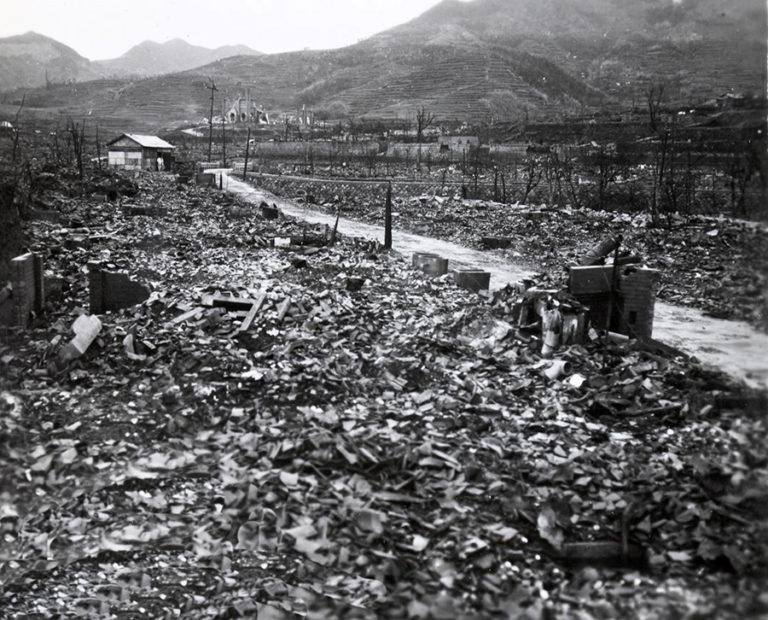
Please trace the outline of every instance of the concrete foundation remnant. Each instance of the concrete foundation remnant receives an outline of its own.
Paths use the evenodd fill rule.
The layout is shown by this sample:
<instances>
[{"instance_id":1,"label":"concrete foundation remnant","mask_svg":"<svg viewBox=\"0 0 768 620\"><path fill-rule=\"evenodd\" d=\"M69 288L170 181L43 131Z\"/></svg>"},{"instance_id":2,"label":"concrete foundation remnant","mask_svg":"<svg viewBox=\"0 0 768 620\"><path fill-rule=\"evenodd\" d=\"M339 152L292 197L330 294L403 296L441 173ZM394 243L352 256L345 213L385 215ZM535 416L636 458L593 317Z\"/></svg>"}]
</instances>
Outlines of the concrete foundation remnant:
<instances>
[{"instance_id":1,"label":"concrete foundation remnant","mask_svg":"<svg viewBox=\"0 0 768 620\"><path fill-rule=\"evenodd\" d=\"M448 259L443 258L436 254L432 253L427 253L415 252L412 257L412 267L419 270L432 277L438 277L448 273Z\"/></svg>"},{"instance_id":2,"label":"concrete foundation remnant","mask_svg":"<svg viewBox=\"0 0 768 620\"><path fill-rule=\"evenodd\" d=\"M103 268L101 263L89 263L89 286L90 310L92 314L101 314L108 311L114 311L140 304L149 297L150 291L148 287L131 279L126 272L108 271Z\"/></svg>"},{"instance_id":3,"label":"concrete foundation remnant","mask_svg":"<svg viewBox=\"0 0 768 620\"><path fill-rule=\"evenodd\" d=\"M13 258L10 262L12 293L10 299L12 306L12 313L11 320L13 325L24 327L29 325L32 312L38 314L42 312L45 301L45 292L42 256L31 252Z\"/></svg>"},{"instance_id":4,"label":"concrete foundation remnant","mask_svg":"<svg viewBox=\"0 0 768 620\"><path fill-rule=\"evenodd\" d=\"M614 291L614 265L607 266L587 266L571 267L569 271L569 292L580 302L589 307L591 322L598 329L607 329L611 331L640 339L652 338L656 294L661 274L658 270L630 265L617 267ZM611 308L611 298L616 306Z\"/></svg>"},{"instance_id":5,"label":"concrete foundation remnant","mask_svg":"<svg viewBox=\"0 0 768 620\"><path fill-rule=\"evenodd\" d=\"M454 282L459 286L477 292L484 290L488 290L490 285L490 273L484 271L473 269L453 269Z\"/></svg>"}]
</instances>

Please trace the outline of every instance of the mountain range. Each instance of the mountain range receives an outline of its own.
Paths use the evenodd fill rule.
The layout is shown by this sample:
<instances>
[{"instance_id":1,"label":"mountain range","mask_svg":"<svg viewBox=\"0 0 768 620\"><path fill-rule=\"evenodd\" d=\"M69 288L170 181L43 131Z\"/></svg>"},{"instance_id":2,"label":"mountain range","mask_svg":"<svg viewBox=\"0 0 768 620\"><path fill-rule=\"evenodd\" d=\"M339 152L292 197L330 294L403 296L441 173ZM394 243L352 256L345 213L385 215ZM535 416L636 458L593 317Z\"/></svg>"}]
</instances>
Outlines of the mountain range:
<instances>
[{"instance_id":1,"label":"mountain range","mask_svg":"<svg viewBox=\"0 0 768 620\"><path fill-rule=\"evenodd\" d=\"M151 76L181 71L209 64L223 58L240 55L247 56L257 56L261 54L245 45L227 45L212 49L200 46L192 45L179 38L162 43L151 41L146 41L135 46L116 59L94 61L111 76Z\"/></svg>"},{"instance_id":2,"label":"mountain range","mask_svg":"<svg viewBox=\"0 0 768 620\"><path fill-rule=\"evenodd\" d=\"M91 61L78 54L74 49L46 36L33 32L0 39L0 91L22 88L32 88L64 83L79 82L108 77L147 77L186 70L208 64L229 56L244 55L255 56L261 54L244 45L229 45L213 49L192 45L181 39L175 39L162 43L146 41L133 47L120 57L114 59Z\"/></svg>"},{"instance_id":3,"label":"mountain range","mask_svg":"<svg viewBox=\"0 0 768 620\"><path fill-rule=\"evenodd\" d=\"M236 55L183 71L163 68L164 75L142 79L101 81L74 89L63 86L48 93L32 93L28 101L43 107L69 102L71 114L84 109L116 118L126 116L145 126L162 126L207 116L210 92L204 86L212 76L219 88L217 111L227 98L234 98L250 88L252 97L272 111L289 112L303 106L338 117L355 116L387 117L411 115L423 105L439 116L467 120L512 118L524 114L549 116L586 109L618 109L641 104L651 85L663 84L670 101L690 102L710 99L729 91L764 93L766 81L766 0L590 0L445 0L417 18L347 48L266 55ZM139 74L166 52L144 43L131 51L131 60L111 61L115 70ZM109 65L94 63L103 70Z\"/></svg>"}]
</instances>

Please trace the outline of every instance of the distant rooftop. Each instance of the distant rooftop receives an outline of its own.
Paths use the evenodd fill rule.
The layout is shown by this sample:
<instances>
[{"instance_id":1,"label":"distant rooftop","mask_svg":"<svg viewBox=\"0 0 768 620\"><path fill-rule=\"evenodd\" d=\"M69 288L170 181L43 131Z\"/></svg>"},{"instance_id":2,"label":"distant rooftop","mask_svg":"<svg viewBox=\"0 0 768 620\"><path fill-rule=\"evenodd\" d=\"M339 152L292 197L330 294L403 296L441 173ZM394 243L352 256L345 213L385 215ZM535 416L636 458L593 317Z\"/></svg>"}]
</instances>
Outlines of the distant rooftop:
<instances>
[{"instance_id":1,"label":"distant rooftop","mask_svg":"<svg viewBox=\"0 0 768 620\"><path fill-rule=\"evenodd\" d=\"M118 141L124 137L126 137L132 140L144 148L155 148L172 149L176 147L156 136L124 133L124 134L108 143L108 146Z\"/></svg>"}]
</instances>

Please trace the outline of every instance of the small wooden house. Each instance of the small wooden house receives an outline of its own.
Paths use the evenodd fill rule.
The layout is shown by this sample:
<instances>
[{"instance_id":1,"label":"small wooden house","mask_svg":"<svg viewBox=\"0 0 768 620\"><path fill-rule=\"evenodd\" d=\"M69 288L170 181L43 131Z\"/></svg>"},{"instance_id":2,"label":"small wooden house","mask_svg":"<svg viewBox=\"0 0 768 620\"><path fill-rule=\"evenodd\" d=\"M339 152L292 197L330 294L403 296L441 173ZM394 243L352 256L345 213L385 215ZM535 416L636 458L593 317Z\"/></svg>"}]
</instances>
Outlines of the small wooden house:
<instances>
[{"instance_id":1,"label":"small wooden house","mask_svg":"<svg viewBox=\"0 0 768 620\"><path fill-rule=\"evenodd\" d=\"M108 163L109 167L131 170L169 170L172 163L172 155L175 147L158 137L154 136L125 133L107 144L108 152Z\"/></svg>"}]
</instances>

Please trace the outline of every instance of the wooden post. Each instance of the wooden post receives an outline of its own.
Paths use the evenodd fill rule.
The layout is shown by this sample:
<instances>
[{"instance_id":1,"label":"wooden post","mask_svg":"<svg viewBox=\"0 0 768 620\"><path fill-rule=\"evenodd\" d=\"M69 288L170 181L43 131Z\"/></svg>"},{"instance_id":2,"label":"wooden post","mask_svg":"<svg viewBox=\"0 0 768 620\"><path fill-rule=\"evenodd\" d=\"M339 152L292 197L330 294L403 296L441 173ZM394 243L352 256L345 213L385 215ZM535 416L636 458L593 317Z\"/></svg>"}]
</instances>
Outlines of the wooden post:
<instances>
[{"instance_id":1,"label":"wooden post","mask_svg":"<svg viewBox=\"0 0 768 620\"><path fill-rule=\"evenodd\" d=\"M621 244L623 240L623 235L616 235L616 246L614 250L614 258L610 291L610 302L607 315L606 334L606 339L611 329L611 323L613 318L614 312L619 309L617 294L619 270L618 265L618 261Z\"/></svg>"},{"instance_id":2,"label":"wooden post","mask_svg":"<svg viewBox=\"0 0 768 620\"><path fill-rule=\"evenodd\" d=\"M211 101L209 121L209 131L208 154L208 160L210 163L212 156L212 142L213 120L214 94L214 92L218 90L215 85L214 81L211 77L211 85L205 87L211 90Z\"/></svg>"},{"instance_id":3,"label":"wooden post","mask_svg":"<svg viewBox=\"0 0 768 620\"><path fill-rule=\"evenodd\" d=\"M226 143L225 124L225 120L226 119L222 118L222 138L223 142L222 147L222 158L223 160L222 167L226 168Z\"/></svg>"},{"instance_id":4,"label":"wooden post","mask_svg":"<svg viewBox=\"0 0 768 620\"><path fill-rule=\"evenodd\" d=\"M100 149L99 135L98 122L96 125L96 139L97 161L98 167L101 171L102 166L101 162Z\"/></svg>"},{"instance_id":5,"label":"wooden post","mask_svg":"<svg viewBox=\"0 0 768 620\"><path fill-rule=\"evenodd\" d=\"M243 174L243 180L246 180L248 163L249 155L249 150L251 130L249 126L247 136L246 147L244 167Z\"/></svg>"},{"instance_id":6,"label":"wooden post","mask_svg":"<svg viewBox=\"0 0 768 620\"><path fill-rule=\"evenodd\" d=\"M392 186L391 181L388 184L385 208L385 230L384 247L388 250L392 248Z\"/></svg>"},{"instance_id":7,"label":"wooden post","mask_svg":"<svg viewBox=\"0 0 768 620\"><path fill-rule=\"evenodd\" d=\"M504 173L501 174L502 192L502 202L507 205L507 199L506 184L505 177Z\"/></svg>"}]
</instances>

